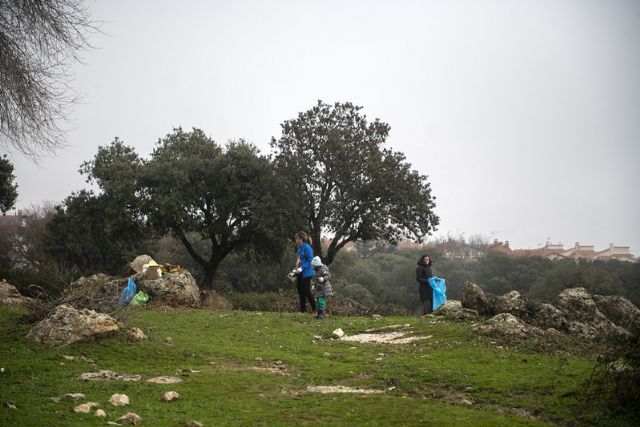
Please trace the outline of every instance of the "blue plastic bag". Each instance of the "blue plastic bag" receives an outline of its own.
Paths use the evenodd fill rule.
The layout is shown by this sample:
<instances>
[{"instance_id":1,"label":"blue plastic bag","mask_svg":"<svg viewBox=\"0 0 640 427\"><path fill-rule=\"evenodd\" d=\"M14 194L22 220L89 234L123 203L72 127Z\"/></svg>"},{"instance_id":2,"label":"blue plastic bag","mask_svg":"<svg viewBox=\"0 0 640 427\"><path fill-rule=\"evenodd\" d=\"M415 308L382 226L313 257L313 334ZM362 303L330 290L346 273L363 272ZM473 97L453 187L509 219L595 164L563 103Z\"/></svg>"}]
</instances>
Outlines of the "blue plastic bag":
<instances>
[{"instance_id":1,"label":"blue plastic bag","mask_svg":"<svg viewBox=\"0 0 640 427\"><path fill-rule=\"evenodd\" d=\"M433 299L432 310L436 311L435 310L442 305L443 305L446 300L446 288L445 279L435 276L429 278L428 282L431 287L433 291Z\"/></svg>"},{"instance_id":2,"label":"blue plastic bag","mask_svg":"<svg viewBox=\"0 0 640 427\"><path fill-rule=\"evenodd\" d=\"M135 295L137 291L137 286L133 279L129 276L128 282L126 286L122 291L120 295L119 304L121 306L127 305L132 300Z\"/></svg>"}]
</instances>

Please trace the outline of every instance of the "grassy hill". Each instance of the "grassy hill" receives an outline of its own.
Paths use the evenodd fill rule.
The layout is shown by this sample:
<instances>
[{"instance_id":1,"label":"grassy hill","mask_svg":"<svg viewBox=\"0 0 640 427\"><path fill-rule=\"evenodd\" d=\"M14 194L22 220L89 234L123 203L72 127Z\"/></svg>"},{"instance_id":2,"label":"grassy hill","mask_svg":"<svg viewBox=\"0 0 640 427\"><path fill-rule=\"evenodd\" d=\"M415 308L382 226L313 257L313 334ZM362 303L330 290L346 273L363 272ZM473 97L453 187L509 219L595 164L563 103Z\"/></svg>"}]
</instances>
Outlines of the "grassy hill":
<instances>
[{"instance_id":1,"label":"grassy hill","mask_svg":"<svg viewBox=\"0 0 640 427\"><path fill-rule=\"evenodd\" d=\"M468 324L447 322L431 317L392 317L380 319L357 317L331 317L321 322L308 315L290 313L214 312L203 310L173 311L140 309L126 313L126 327L141 327L150 339L136 342L125 332L107 339L60 348L41 345L24 339L31 325L20 322L22 310L0 308L0 399L0 426L103 426L131 410L143 418L142 426L181 426L195 419L207 426L232 425L448 425L457 426L570 425L575 424L632 425L635 420L603 413L606 402L596 402L583 392L593 367L593 356L543 353L514 348L508 344L473 338ZM330 339L331 332L339 326L349 335L388 325L409 323L412 333L428 337L408 344L376 344L348 342ZM79 374L102 369L148 377L163 375L181 376L183 383L167 385L138 382L79 381ZM74 413L72 409L81 402L53 399L68 393L84 393L88 401L99 402L107 417ZM380 391L372 394L340 393L323 394L307 390L309 386L341 386ZM126 393L131 400L128 407L114 407L107 401L113 393ZM182 396L175 402L162 402L162 394L173 389Z\"/></svg>"}]
</instances>

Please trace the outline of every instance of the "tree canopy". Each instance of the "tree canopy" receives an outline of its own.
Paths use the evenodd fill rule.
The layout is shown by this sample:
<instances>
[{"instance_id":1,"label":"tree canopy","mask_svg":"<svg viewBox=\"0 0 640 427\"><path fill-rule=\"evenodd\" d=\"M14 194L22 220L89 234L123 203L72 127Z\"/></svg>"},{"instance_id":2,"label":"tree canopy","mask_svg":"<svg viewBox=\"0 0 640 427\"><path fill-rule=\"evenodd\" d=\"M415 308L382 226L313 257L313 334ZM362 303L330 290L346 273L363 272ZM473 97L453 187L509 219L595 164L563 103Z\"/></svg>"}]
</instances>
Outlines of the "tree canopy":
<instances>
[{"instance_id":1,"label":"tree canopy","mask_svg":"<svg viewBox=\"0 0 640 427\"><path fill-rule=\"evenodd\" d=\"M6 156L0 157L0 212L4 215L9 210L13 208L18 195L17 190L18 185L13 182L15 178L13 174L14 167Z\"/></svg>"},{"instance_id":2,"label":"tree canopy","mask_svg":"<svg viewBox=\"0 0 640 427\"><path fill-rule=\"evenodd\" d=\"M277 256L282 253L286 239L293 231L288 210L287 194L281 191L282 184L268 159L260 154L254 146L242 140L229 142L225 147L219 145L198 128L188 132L177 129L161 139L148 160L140 160L134 150L117 140L107 147L101 147L93 161L84 163L81 171L87 175L90 182L95 182L107 197L118 199L124 208L139 212L139 216L159 235L170 232L180 240L190 255L205 271L202 287L211 288L219 263L234 250L252 249L257 255ZM201 240L209 242L206 250L202 250Z\"/></svg>"},{"instance_id":3,"label":"tree canopy","mask_svg":"<svg viewBox=\"0 0 640 427\"><path fill-rule=\"evenodd\" d=\"M119 273L123 266L134 257L148 250L150 237L143 222L131 215L131 211L120 203L118 199L106 194L97 195L90 191L83 190L68 197L62 205L56 207L56 213L47 224L44 240L47 253L54 258L64 270L76 269L82 274L101 272L113 274Z\"/></svg>"},{"instance_id":4,"label":"tree canopy","mask_svg":"<svg viewBox=\"0 0 640 427\"><path fill-rule=\"evenodd\" d=\"M298 202L297 209L303 216L313 239L314 252L322 255L324 262L330 264L338 251L348 243L360 240L382 240L394 243L403 238L421 241L435 229L440 219L434 214L435 202L427 177L412 169L402 153L393 151L383 146L389 133L390 126L377 119L370 122L359 112L363 108L347 102L331 105L318 101L317 105L282 124L282 136L278 139L272 138L275 165L279 173L286 178L291 192L297 195ZM333 237L324 253L321 238L325 234Z\"/></svg>"}]
</instances>

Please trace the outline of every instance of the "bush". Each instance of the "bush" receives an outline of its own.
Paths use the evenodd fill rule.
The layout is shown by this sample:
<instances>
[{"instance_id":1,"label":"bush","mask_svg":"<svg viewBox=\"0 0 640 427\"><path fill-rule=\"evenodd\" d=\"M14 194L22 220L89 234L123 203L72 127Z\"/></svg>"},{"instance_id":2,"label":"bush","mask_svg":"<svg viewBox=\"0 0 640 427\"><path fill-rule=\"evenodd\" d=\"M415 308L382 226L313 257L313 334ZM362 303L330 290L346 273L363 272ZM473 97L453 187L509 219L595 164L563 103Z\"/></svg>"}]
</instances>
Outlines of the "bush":
<instances>
[{"instance_id":1,"label":"bush","mask_svg":"<svg viewBox=\"0 0 640 427\"><path fill-rule=\"evenodd\" d=\"M588 397L607 401L611 401L610 409L628 411L640 416L640 330L636 330L631 337L611 341L604 351L599 355L589 385L590 392Z\"/></svg>"}]
</instances>

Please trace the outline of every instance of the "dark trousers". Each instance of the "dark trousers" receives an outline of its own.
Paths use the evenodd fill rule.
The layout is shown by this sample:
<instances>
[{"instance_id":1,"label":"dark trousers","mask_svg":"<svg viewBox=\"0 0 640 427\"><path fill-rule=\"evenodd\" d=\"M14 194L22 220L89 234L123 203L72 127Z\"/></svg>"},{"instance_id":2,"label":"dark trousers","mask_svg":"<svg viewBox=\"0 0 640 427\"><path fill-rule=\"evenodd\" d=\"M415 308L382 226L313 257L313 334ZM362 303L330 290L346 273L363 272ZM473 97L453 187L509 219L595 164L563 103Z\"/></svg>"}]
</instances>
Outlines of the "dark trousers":
<instances>
[{"instance_id":1,"label":"dark trousers","mask_svg":"<svg viewBox=\"0 0 640 427\"><path fill-rule=\"evenodd\" d=\"M432 312L433 296L433 292L432 288L428 285L419 284L419 292L420 298L422 305L422 314L429 314Z\"/></svg>"},{"instance_id":2,"label":"dark trousers","mask_svg":"<svg viewBox=\"0 0 640 427\"><path fill-rule=\"evenodd\" d=\"M311 288L310 284L311 280L311 276L306 278L302 278L302 276L298 274L297 281L297 288L300 300L300 312L306 312L306 301L308 300L312 308L312 312L316 312L316 307L315 300L311 293Z\"/></svg>"}]
</instances>

